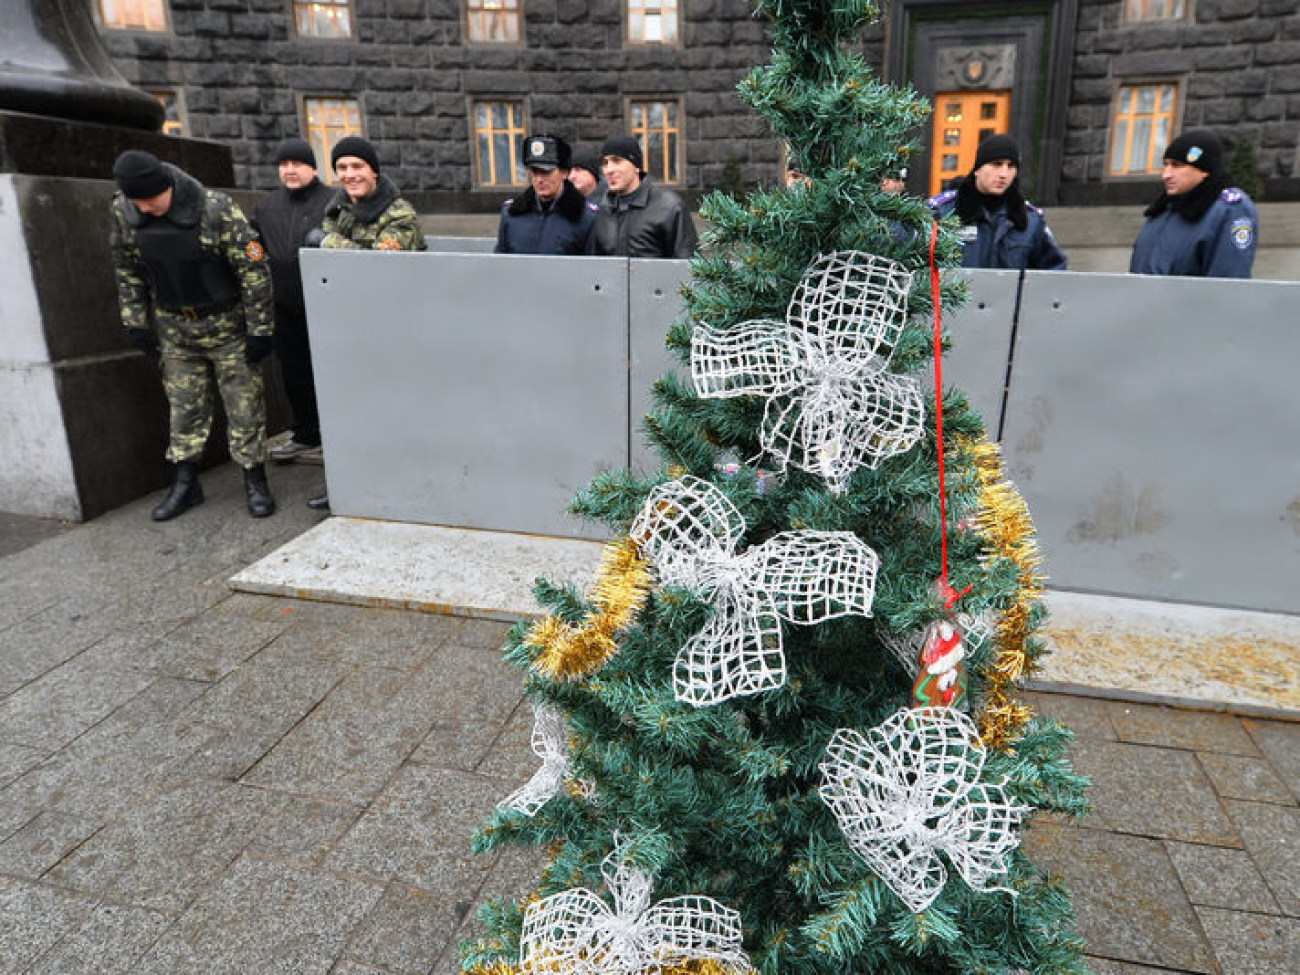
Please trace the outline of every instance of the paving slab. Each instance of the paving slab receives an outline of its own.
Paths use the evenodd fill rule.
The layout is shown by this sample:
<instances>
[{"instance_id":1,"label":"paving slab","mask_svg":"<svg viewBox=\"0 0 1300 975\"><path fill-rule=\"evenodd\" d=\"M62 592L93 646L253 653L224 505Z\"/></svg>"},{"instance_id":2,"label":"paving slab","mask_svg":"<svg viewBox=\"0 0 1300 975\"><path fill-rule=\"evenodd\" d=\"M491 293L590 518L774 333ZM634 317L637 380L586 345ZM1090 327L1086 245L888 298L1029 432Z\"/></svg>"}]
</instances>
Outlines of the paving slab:
<instances>
[{"instance_id":1,"label":"paving slab","mask_svg":"<svg viewBox=\"0 0 1300 975\"><path fill-rule=\"evenodd\" d=\"M1295 805L1296 801L1282 779L1266 760L1233 755L1210 753L1200 753L1198 757L1202 768L1209 778L1216 793L1222 798Z\"/></svg>"},{"instance_id":2,"label":"paving slab","mask_svg":"<svg viewBox=\"0 0 1300 975\"><path fill-rule=\"evenodd\" d=\"M1289 788L1293 796L1300 800L1300 723L1263 722L1246 719L1243 723L1249 734Z\"/></svg>"},{"instance_id":3,"label":"paving slab","mask_svg":"<svg viewBox=\"0 0 1300 975\"><path fill-rule=\"evenodd\" d=\"M89 898L36 883L0 876L0 944L4 949L0 954L0 975L16 975L27 970L40 956L81 925L94 908L94 902Z\"/></svg>"},{"instance_id":4,"label":"paving slab","mask_svg":"<svg viewBox=\"0 0 1300 975\"><path fill-rule=\"evenodd\" d=\"M450 947L454 947L453 938L470 906L468 902L402 884L389 884L381 898L354 933L343 957L356 963L373 965L392 975L426 975Z\"/></svg>"},{"instance_id":5,"label":"paving slab","mask_svg":"<svg viewBox=\"0 0 1300 975\"><path fill-rule=\"evenodd\" d=\"M1165 847L1192 905L1275 914L1280 913L1278 905L1259 871L1245 851L1204 845L1168 841Z\"/></svg>"},{"instance_id":6,"label":"paving slab","mask_svg":"<svg viewBox=\"0 0 1300 975\"><path fill-rule=\"evenodd\" d=\"M313 598L511 621L541 612L530 591L538 576L583 584L593 579L602 547L597 543L570 539L338 517L332 517L231 578L230 585L240 591Z\"/></svg>"},{"instance_id":7,"label":"paving slab","mask_svg":"<svg viewBox=\"0 0 1300 975\"><path fill-rule=\"evenodd\" d=\"M1296 975L1295 961L1300 955L1300 920L1211 908L1198 908L1197 913L1220 962L1223 975Z\"/></svg>"},{"instance_id":8,"label":"paving slab","mask_svg":"<svg viewBox=\"0 0 1300 975\"><path fill-rule=\"evenodd\" d=\"M174 920L169 914L115 904L100 904L79 927L42 956L30 970L31 975L134 975L137 961Z\"/></svg>"},{"instance_id":9,"label":"paving slab","mask_svg":"<svg viewBox=\"0 0 1300 975\"><path fill-rule=\"evenodd\" d=\"M1300 809L1272 804L1230 801L1226 803L1228 811L1241 835L1244 845L1273 893L1283 913L1293 917L1300 917Z\"/></svg>"}]
</instances>

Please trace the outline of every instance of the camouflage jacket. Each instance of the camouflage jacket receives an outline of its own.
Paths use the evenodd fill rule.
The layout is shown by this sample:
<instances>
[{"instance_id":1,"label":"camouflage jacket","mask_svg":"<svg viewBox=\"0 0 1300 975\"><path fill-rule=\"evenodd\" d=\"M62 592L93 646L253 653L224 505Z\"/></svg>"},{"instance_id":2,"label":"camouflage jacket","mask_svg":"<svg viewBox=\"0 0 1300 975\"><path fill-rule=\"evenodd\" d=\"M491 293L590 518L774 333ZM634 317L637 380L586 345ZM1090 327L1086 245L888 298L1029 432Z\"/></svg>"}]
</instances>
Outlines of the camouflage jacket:
<instances>
[{"instance_id":1,"label":"camouflage jacket","mask_svg":"<svg viewBox=\"0 0 1300 975\"><path fill-rule=\"evenodd\" d=\"M264 252L243 212L227 194L208 189L178 168L165 163L174 178L173 204L161 218L145 215L118 191L110 202L113 221L111 243L122 321L125 328L155 328L162 339L191 347L213 348L229 343L245 334L270 336L274 328L271 278ZM238 294L225 306L206 314L203 308L173 307L159 300L157 268L151 268L141 251L139 232L155 221L169 221L177 234L195 233L200 253L232 275Z\"/></svg>"},{"instance_id":2,"label":"camouflage jacket","mask_svg":"<svg viewBox=\"0 0 1300 975\"><path fill-rule=\"evenodd\" d=\"M422 251L428 248L414 208L400 196L396 187L388 177L380 174L376 189L369 195L353 202L341 189L335 201L328 209L322 227L325 236L320 246L324 248L405 251Z\"/></svg>"}]
</instances>

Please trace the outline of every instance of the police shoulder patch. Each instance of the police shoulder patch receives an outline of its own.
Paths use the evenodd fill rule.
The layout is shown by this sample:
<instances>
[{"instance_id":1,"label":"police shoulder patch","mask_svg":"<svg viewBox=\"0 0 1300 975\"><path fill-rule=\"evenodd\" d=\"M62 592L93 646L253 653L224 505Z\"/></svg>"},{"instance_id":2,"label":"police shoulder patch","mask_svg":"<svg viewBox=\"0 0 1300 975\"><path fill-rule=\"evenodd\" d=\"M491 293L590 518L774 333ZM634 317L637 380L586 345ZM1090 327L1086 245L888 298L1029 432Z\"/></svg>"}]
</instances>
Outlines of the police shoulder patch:
<instances>
[{"instance_id":1,"label":"police shoulder patch","mask_svg":"<svg viewBox=\"0 0 1300 975\"><path fill-rule=\"evenodd\" d=\"M593 212L599 212L599 206L588 200L584 202L587 209Z\"/></svg>"},{"instance_id":2,"label":"police shoulder patch","mask_svg":"<svg viewBox=\"0 0 1300 975\"><path fill-rule=\"evenodd\" d=\"M1245 198L1244 192L1235 187L1229 187L1222 190L1219 198L1226 202L1231 203L1238 202Z\"/></svg>"},{"instance_id":3,"label":"police shoulder patch","mask_svg":"<svg viewBox=\"0 0 1300 975\"><path fill-rule=\"evenodd\" d=\"M380 241L375 245L375 249L387 251L401 251L403 248L398 240L391 238L387 238Z\"/></svg>"},{"instance_id":4,"label":"police shoulder patch","mask_svg":"<svg viewBox=\"0 0 1300 975\"><path fill-rule=\"evenodd\" d=\"M932 207L937 207L947 202L955 197L956 193L956 189L948 189L928 199L927 204Z\"/></svg>"},{"instance_id":5,"label":"police shoulder patch","mask_svg":"<svg viewBox=\"0 0 1300 975\"><path fill-rule=\"evenodd\" d=\"M265 250L258 241L254 240L247 243L246 248L246 254L251 261L262 261L265 257Z\"/></svg>"},{"instance_id":6,"label":"police shoulder patch","mask_svg":"<svg viewBox=\"0 0 1300 975\"><path fill-rule=\"evenodd\" d=\"M1229 225L1229 234L1234 246L1241 250L1247 249L1254 240L1254 227L1252 221L1247 218L1238 218Z\"/></svg>"}]
</instances>

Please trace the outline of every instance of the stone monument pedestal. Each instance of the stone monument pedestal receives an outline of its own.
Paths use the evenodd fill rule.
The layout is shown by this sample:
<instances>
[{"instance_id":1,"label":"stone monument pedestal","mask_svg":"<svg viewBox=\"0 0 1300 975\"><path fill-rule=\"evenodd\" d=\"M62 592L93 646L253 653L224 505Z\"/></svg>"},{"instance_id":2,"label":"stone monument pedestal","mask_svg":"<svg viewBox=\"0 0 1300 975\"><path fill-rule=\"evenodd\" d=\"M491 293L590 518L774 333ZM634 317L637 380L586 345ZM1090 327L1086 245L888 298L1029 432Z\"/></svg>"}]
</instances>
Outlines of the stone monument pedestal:
<instances>
[{"instance_id":1,"label":"stone monument pedestal","mask_svg":"<svg viewBox=\"0 0 1300 975\"><path fill-rule=\"evenodd\" d=\"M93 123L0 111L0 510L41 517L85 521L170 482L170 468L163 457L167 440L168 412L156 365L127 343L120 322L109 246L112 161L126 148L142 148L180 166L211 187L228 187L234 182L230 149L218 144ZM225 448L219 435L213 437L214 457Z\"/></svg>"}]
</instances>

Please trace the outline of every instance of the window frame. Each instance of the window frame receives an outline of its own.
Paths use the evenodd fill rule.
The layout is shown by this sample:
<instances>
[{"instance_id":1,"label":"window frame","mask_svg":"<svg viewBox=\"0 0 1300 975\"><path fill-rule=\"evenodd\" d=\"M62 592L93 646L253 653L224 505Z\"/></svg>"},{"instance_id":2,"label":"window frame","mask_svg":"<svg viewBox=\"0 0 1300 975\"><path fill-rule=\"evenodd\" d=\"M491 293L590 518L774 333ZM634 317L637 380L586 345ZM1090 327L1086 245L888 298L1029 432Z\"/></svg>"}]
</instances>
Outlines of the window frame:
<instances>
[{"instance_id":1,"label":"window frame","mask_svg":"<svg viewBox=\"0 0 1300 975\"><path fill-rule=\"evenodd\" d=\"M1193 0L1161 0L1168 3L1181 2L1183 8L1179 13L1168 16L1152 16L1145 14L1137 16L1130 16L1130 6L1134 4L1140 5L1144 8L1148 8L1156 0L1122 0L1120 11L1120 20L1122 25L1143 26L1149 26L1153 27L1182 25L1190 21L1193 15Z\"/></svg>"},{"instance_id":2,"label":"window frame","mask_svg":"<svg viewBox=\"0 0 1300 975\"><path fill-rule=\"evenodd\" d=\"M511 40L497 40L472 38L470 29L471 19L470 4L473 0L462 0L461 6L462 36L466 45L477 46L479 45L498 48L505 47L523 47L525 42L524 0L514 0L517 37Z\"/></svg>"},{"instance_id":3,"label":"window frame","mask_svg":"<svg viewBox=\"0 0 1300 975\"><path fill-rule=\"evenodd\" d=\"M648 40L644 38L633 38L632 33L633 14L632 9L634 4L638 5L644 19L646 0L623 0L622 7L624 23L624 46L637 47L679 47L683 45L682 37L684 29L682 0L657 0L660 4L672 2L675 16L675 33L671 39ZM660 15L662 18L662 6Z\"/></svg>"},{"instance_id":4,"label":"window frame","mask_svg":"<svg viewBox=\"0 0 1300 975\"><path fill-rule=\"evenodd\" d=\"M357 95L338 92L300 92L297 96L299 104L300 131L317 156L317 174L321 181L330 185L338 185L330 160L330 152L335 142L346 135L357 135L366 138L366 114L363 99ZM313 141L309 113L309 104L313 101L330 101L355 104L357 112L357 131L344 133L322 146Z\"/></svg>"},{"instance_id":5,"label":"window frame","mask_svg":"<svg viewBox=\"0 0 1300 975\"><path fill-rule=\"evenodd\" d=\"M134 33L150 35L156 35L162 33L174 34L170 5L166 0L140 0L140 2L152 3L162 10L163 26L158 28L152 28L145 26L114 26L107 23L104 14L103 6L104 0L93 0L92 7L95 22L97 27L103 31L112 31L116 33Z\"/></svg>"},{"instance_id":6,"label":"window frame","mask_svg":"<svg viewBox=\"0 0 1300 975\"><path fill-rule=\"evenodd\" d=\"M645 171L662 185L680 188L686 186L686 112L684 95L659 93L630 95L625 97L624 116L628 134L639 140L645 160ZM642 138L635 124L634 115L634 107L652 103L671 104L676 106L677 121L674 130L666 129L662 131L676 131L676 151L677 177L671 180L663 176L657 175L651 167L648 134L650 130L645 128L647 138Z\"/></svg>"},{"instance_id":7,"label":"window frame","mask_svg":"<svg viewBox=\"0 0 1300 975\"><path fill-rule=\"evenodd\" d=\"M331 7L346 7L349 18L349 30L348 34L326 35L303 33L298 29L298 11L300 7L310 6L316 0L287 0L288 16L293 39L309 42L332 43L357 41L356 8L355 0L343 0L339 3L334 0L324 0L324 4Z\"/></svg>"},{"instance_id":8,"label":"window frame","mask_svg":"<svg viewBox=\"0 0 1300 975\"><path fill-rule=\"evenodd\" d=\"M523 166L523 142L529 133L530 115L528 99L517 93L475 93L467 96L467 109L466 114L469 134L473 184L476 189L496 191L512 191L528 187L527 173ZM480 169L479 148L479 130L477 120L477 109L479 104L505 103L520 106L520 119L516 137L512 143L512 151L517 154L512 160L511 173L515 177L510 183L486 182Z\"/></svg>"},{"instance_id":9,"label":"window frame","mask_svg":"<svg viewBox=\"0 0 1300 975\"><path fill-rule=\"evenodd\" d=\"M1109 181L1148 181L1154 176L1159 176L1162 169L1162 158L1156 154L1154 132L1150 150L1151 168L1138 171L1125 169L1121 172L1113 171L1112 164L1119 135L1118 124L1121 120L1121 100L1125 92L1147 87L1173 88L1173 104L1168 115L1168 139L1172 139L1180 127L1180 116L1184 106L1185 78L1160 78L1156 79L1119 79L1111 100L1108 122L1103 178ZM1123 116L1131 122L1134 118L1148 117L1154 119L1163 118L1158 113L1150 116ZM1127 137L1131 148L1131 128ZM1129 152L1126 148L1125 159L1126 165ZM1163 153L1163 145L1158 152Z\"/></svg>"}]
</instances>

